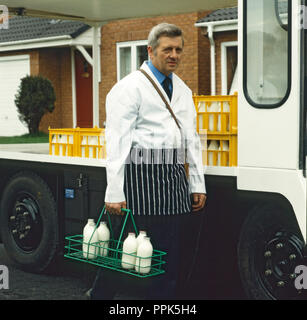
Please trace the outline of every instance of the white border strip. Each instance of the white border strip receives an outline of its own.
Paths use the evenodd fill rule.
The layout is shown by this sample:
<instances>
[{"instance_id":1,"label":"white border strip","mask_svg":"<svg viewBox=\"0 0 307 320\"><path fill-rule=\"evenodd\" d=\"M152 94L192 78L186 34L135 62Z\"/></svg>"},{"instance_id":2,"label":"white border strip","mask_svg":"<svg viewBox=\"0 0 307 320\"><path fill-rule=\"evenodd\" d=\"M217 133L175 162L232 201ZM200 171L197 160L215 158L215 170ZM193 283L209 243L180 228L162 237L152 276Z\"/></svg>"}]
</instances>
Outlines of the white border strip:
<instances>
[{"instance_id":1,"label":"white border strip","mask_svg":"<svg viewBox=\"0 0 307 320\"><path fill-rule=\"evenodd\" d=\"M18 152L10 152L4 151L0 153L0 160L14 160L34 162L51 163L56 164L75 165L95 167L106 167L106 159L95 159L76 157L71 157L55 156L43 154L38 154Z\"/></svg>"}]
</instances>

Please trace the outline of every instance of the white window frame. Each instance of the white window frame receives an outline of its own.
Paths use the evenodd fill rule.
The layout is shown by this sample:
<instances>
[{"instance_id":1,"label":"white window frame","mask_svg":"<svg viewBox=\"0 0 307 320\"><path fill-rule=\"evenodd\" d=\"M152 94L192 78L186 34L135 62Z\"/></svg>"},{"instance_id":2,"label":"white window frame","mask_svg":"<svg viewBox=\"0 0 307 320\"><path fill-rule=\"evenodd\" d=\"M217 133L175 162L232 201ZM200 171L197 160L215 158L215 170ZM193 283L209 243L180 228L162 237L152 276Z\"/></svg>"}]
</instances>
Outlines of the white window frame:
<instances>
[{"instance_id":1,"label":"white window frame","mask_svg":"<svg viewBox=\"0 0 307 320\"><path fill-rule=\"evenodd\" d=\"M136 65L136 61L137 47L139 46L146 45L147 47L148 41L146 40L140 40L136 41L120 42L116 44L117 48L116 47L117 61L117 81L121 80L120 79L120 50L121 48L130 47L131 49L131 72L136 71L137 67Z\"/></svg>"},{"instance_id":2,"label":"white window frame","mask_svg":"<svg viewBox=\"0 0 307 320\"><path fill-rule=\"evenodd\" d=\"M230 41L228 42L222 42L221 45L221 78L222 95L227 95L228 93L228 87L227 80L228 76L227 67L227 48L230 47L236 47L238 46L238 42L236 41Z\"/></svg>"}]
</instances>

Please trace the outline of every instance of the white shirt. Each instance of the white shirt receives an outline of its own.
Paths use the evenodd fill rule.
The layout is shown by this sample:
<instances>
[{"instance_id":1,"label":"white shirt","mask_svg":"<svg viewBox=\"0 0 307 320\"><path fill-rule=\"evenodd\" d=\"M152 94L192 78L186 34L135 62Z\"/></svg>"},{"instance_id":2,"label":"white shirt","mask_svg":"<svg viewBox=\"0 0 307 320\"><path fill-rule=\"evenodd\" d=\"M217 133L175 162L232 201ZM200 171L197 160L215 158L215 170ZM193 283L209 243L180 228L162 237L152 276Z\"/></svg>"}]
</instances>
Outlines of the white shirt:
<instances>
[{"instance_id":1,"label":"white shirt","mask_svg":"<svg viewBox=\"0 0 307 320\"><path fill-rule=\"evenodd\" d=\"M105 202L121 202L126 200L123 190L125 163L132 147L147 149L176 148L181 148L181 134L175 122L161 98L147 78L139 71L135 71L118 82L110 91L106 99L106 129L107 173L107 186L105 198ZM196 131L196 112L192 97L192 92L177 75L173 73L173 92L171 101L145 62L141 66L154 80L169 102L186 139L187 159L189 163L189 185L191 193L206 193L202 160L201 143Z\"/></svg>"}]
</instances>

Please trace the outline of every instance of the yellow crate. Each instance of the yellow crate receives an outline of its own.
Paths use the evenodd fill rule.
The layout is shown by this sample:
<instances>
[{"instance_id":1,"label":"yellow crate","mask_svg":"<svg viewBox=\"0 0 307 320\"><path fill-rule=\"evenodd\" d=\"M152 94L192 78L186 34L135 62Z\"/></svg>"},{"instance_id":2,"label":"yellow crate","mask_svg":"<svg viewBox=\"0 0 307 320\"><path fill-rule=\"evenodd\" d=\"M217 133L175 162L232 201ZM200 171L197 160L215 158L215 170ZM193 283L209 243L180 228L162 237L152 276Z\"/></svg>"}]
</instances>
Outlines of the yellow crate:
<instances>
[{"instance_id":1,"label":"yellow crate","mask_svg":"<svg viewBox=\"0 0 307 320\"><path fill-rule=\"evenodd\" d=\"M75 130L77 129L51 129L49 126L49 154L51 155L62 156L77 156L76 151L74 144L75 138Z\"/></svg>"},{"instance_id":2,"label":"yellow crate","mask_svg":"<svg viewBox=\"0 0 307 320\"><path fill-rule=\"evenodd\" d=\"M194 95L193 98L197 114L197 132L201 129L207 130L208 134L219 134L223 135L228 134L237 134L237 92L233 95L229 96L221 96L223 95L215 96L200 96Z\"/></svg>"},{"instance_id":3,"label":"yellow crate","mask_svg":"<svg viewBox=\"0 0 307 320\"><path fill-rule=\"evenodd\" d=\"M230 167L237 166L237 136L238 132L237 125L237 92L233 95L229 96L200 96L194 95L193 98L197 114L197 130L200 136L202 146L203 164L210 166L225 166Z\"/></svg>"},{"instance_id":4,"label":"yellow crate","mask_svg":"<svg viewBox=\"0 0 307 320\"><path fill-rule=\"evenodd\" d=\"M106 157L105 129L96 127L94 128L86 128L64 129L53 129L49 128L49 154L59 156L69 156L91 158L101 159L105 159Z\"/></svg>"},{"instance_id":5,"label":"yellow crate","mask_svg":"<svg viewBox=\"0 0 307 320\"><path fill-rule=\"evenodd\" d=\"M230 167L237 166L237 135L220 135L208 134L207 137L206 163L204 163L205 165L212 166Z\"/></svg>"},{"instance_id":6,"label":"yellow crate","mask_svg":"<svg viewBox=\"0 0 307 320\"><path fill-rule=\"evenodd\" d=\"M105 133L105 129L96 127L94 128L82 128L78 130L78 153L79 157L91 158L102 159L106 159L106 148Z\"/></svg>"}]
</instances>

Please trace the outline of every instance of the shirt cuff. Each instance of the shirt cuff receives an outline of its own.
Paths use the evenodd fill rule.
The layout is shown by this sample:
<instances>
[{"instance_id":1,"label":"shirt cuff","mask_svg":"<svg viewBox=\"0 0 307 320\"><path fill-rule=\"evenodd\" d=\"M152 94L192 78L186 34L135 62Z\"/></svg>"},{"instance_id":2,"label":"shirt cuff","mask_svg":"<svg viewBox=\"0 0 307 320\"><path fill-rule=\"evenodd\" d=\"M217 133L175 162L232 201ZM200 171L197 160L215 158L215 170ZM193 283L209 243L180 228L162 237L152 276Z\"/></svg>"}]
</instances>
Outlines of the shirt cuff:
<instances>
[{"instance_id":1,"label":"shirt cuff","mask_svg":"<svg viewBox=\"0 0 307 320\"><path fill-rule=\"evenodd\" d=\"M206 189L205 185L204 176L189 175L189 185L190 193L202 193L206 194Z\"/></svg>"},{"instance_id":2,"label":"shirt cuff","mask_svg":"<svg viewBox=\"0 0 307 320\"><path fill-rule=\"evenodd\" d=\"M116 191L118 192L110 192L107 187L105 198L105 202L112 203L117 203L126 201L125 194L122 192Z\"/></svg>"}]
</instances>

